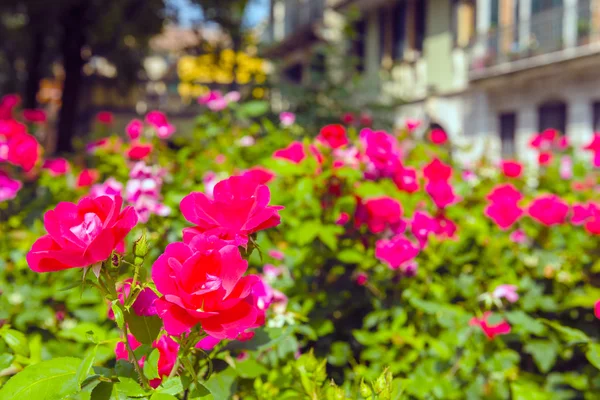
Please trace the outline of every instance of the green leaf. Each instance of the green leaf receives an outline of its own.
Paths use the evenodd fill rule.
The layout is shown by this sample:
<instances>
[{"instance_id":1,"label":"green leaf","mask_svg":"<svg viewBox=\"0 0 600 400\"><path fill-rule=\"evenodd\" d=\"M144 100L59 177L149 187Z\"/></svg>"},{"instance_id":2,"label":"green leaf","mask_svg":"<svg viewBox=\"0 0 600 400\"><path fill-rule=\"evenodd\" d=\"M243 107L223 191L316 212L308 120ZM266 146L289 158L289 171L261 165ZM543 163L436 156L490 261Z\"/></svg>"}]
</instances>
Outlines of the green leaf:
<instances>
[{"instance_id":1,"label":"green leaf","mask_svg":"<svg viewBox=\"0 0 600 400\"><path fill-rule=\"evenodd\" d=\"M158 367L158 362L160 354L158 350L154 349L150 354L144 364L143 371L145 376L150 380L154 379L159 378Z\"/></svg>"},{"instance_id":2,"label":"green leaf","mask_svg":"<svg viewBox=\"0 0 600 400\"><path fill-rule=\"evenodd\" d=\"M0 390L0 399L27 399L46 400L63 398L76 393L80 390L76 375L82 360L77 358L63 357L46 361L26 367L23 371L12 377Z\"/></svg>"},{"instance_id":3,"label":"green leaf","mask_svg":"<svg viewBox=\"0 0 600 400\"><path fill-rule=\"evenodd\" d=\"M6 353L1 355L0 356L0 371L5 369L9 367L12 363L14 359L14 356L11 354Z\"/></svg>"},{"instance_id":4,"label":"green leaf","mask_svg":"<svg viewBox=\"0 0 600 400\"><path fill-rule=\"evenodd\" d=\"M115 388L118 394L122 394L128 396L142 396L146 395L146 392L134 379L125 377L119 377L119 382L115 383Z\"/></svg>"},{"instance_id":5,"label":"green leaf","mask_svg":"<svg viewBox=\"0 0 600 400\"><path fill-rule=\"evenodd\" d=\"M165 394L175 395L180 393L184 391L184 388L180 377L171 377L161 384L160 388L157 389L157 392Z\"/></svg>"},{"instance_id":6,"label":"green leaf","mask_svg":"<svg viewBox=\"0 0 600 400\"><path fill-rule=\"evenodd\" d=\"M327 358L328 361L331 365L339 367L344 366L348 362L348 358L351 353L350 345L345 342L338 342L333 343L331 347L330 353Z\"/></svg>"},{"instance_id":7,"label":"green leaf","mask_svg":"<svg viewBox=\"0 0 600 400\"><path fill-rule=\"evenodd\" d=\"M506 313L506 317L513 327L524 332L531 333L537 335L541 335L545 332L546 328L541 322L536 319L531 317L522 311L512 311Z\"/></svg>"},{"instance_id":8,"label":"green leaf","mask_svg":"<svg viewBox=\"0 0 600 400\"><path fill-rule=\"evenodd\" d=\"M92 391L91 396L91 400L110 400L113 392L114 384L113 382L100 382Z\"/></svg>"},{"instance_id":9,"label":"green leaf","mask_svg":"<svg viewBox=\"0 0 600 400\"><path fill-rule=\"evenodd\" d=\"M240 105L239 109L237 111L238 115L243 118L254 118L259 117L265 114L269 110L269 106L268 102L256 100L257 101L250 101Z\"/></svg>"},{"instance_id":10,"label":"green leaf","mask_svg":"<svg viewBox=\"0 0 600 400\"><path fill-rule=\"evenodd\" d=\"M7 329L0 332L0 334L9 347L16 353L14 354L25 356L25 357L29 356L29 348L26 336L22 333L16 330L12 329Z\"/></svg>"},{"instance_id":11,"label":"green leaf","mask_svg":"<svg viewBox=\"0 0 600 400\"><path fill-rule=\"evenodd\" d=\"M78 368L76 376L77 381L80 386L83 381L87 378L92 368L93 363L95 359L98 347L97 344L87 355L83 360Z\"/></svg>"},{"instance_id":12,"label":"green leaf","mask_svg":"<svg viewBox=\"0 0 600 400\"><path fill-rule=\"evenodd\" d=\"M111 308L113 312L115 321L120 329L123 330L124 326L124 316L120 304L118 304L119 300L117 299L112 302Z\"/></svg>"},{"instance_id":13,"label":"green leaf","mask_svg":"<svg viewBox=\"0 0 600 400\"><path fill-rule=\"evenodd\" d=\"M236 377L235 371L230 367L222 371L212 375L209 380L202 384L208 389L215 399L227 399L231 398L233 392L232 387Z\"/></svg>"},{"instance_id":14,"label":"green leaf","mask_svg":"<svg viewBox=\"0 0 600 400\"><path fill-rule=\"evenodd\" d=\"M170 394L162 393L157 393L154 393L150 399L151 400L177 400L177 397L174 396Z\"/></svg>"},{"instance_id":15,"label":"green leaf","mask_svg":"<svg viewBox=\"0 0 600 400\"><path fill-rule=\"evenodd\" d=\"M600 369L600 345L596 343L591 343L588 347L586 354L586 357L591 364L598 369Z\"/></svg>"},{"instance_id":16,"label":"green leaf","mask_svg":"<svg viewBox=\"0 0 600 400\"><path fill-rule=\"evenodd\" d=\"M137 340L141 343L150 345L157 337L162 327L162 320L157 316L139 316L132 312L125 312L125 319L131 332Z\"/></svg>"},{"instance_id":17,"label":"green leaf","mask_svg":"<svg viewBox=\"0 0 600 400\"><path fill-rule=\"evenodd\" d=\"M579 343L588 343L590 340L588 336L583 332L577 329L572 328L564 326L557 322L546 320L542 321L551 327L558 332L563 339L566 340L568 345L571 345Z\"/></svg>"},{"instance_id":18,"label":"green leaf","mask_svg":"<svg viewBox=\"0 0 600 400\"><path fill-rule=\"evenodd\" d=\"M558 350L558 346L552 341L540 340L532 340L523 347L525 351L533 356L534 361L539 369L544 374L551 370L556 360Z\"/></svg>"},{"instance_id":19,"label":"green leaf","mask_svg":"<svg viewBox=\"0 0 600 400\"><path fill-rule=\"evenodd\" d=\"M362 253L354 249L345 249L337 253L337 258L342 262L348 264L356 264L360 263L363 259L364 257Z\"/></svg>"},{"instance_id":20,"label":"green leaf","mask_svg":"<svg viewBox=\"0 0 600 400\"><path fill-rule=\"evenodd\" d=\"M234 367L239 376L246 379L253 379L261 375L268 373L268 370L262 365L255 360L251 359L247 359L240 362L240 361L236 362Z\"/></svg>"}]
</instances>

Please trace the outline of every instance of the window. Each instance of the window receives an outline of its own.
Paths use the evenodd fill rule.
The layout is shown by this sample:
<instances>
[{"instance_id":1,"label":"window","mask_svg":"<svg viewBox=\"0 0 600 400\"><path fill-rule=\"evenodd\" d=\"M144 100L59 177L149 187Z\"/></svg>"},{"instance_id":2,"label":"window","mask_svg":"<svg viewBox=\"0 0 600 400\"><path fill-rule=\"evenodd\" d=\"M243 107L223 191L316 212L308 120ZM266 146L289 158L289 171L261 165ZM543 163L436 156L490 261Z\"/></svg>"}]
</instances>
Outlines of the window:
<instances>
[{"instance_id":1,"label":"window","mask_svg":"<svg viewBox=\"0 0 600 400\"><path fill-rule=\"evenodd\" d=\"M421 0L416 0L415 21L415 41L414 49L422 52L423 48L423 44L425 39L426 33L426 17L427 19L426 11L427 1Z\"/></svg>"},{"instance_id":2,"label":"window","mask_svg":"<svg viewBox=\"0 0 600 400\"><path fill-rule=\"evenodd\" d=\"M356 58L357 65L356 65L358 72L363 72L365 68L365 41L367 25L365 20L361 20L356 23L354 27L354 34L355 36L353 42L353 51Z\"/></svg>"},{"instance_id":3,"label":"window","mask_svg":"<svg viewBox=\"0 0 600 400\"><path fill-rule=\"evenodd\" d=\"M594 132L600 132L600 101L596 101L592 104L593 120L593 128Z\"/></svg>"},{"instance_id":4,"label":"window","mask_svg":"<svg viewBox=\"0 0 600 400\"><path fill-rule=\"evenodd\" d=\"M541 132L546 129L552 128L558 130L561 135L565 134L566 128L567 105L561 101L553 101L551 102L547 102L539 106L538 111L538 131Z\"/></svg>"},{"instance_id":5,"label":"window","mask_svg":"<svg viewBox=\"0 0 600 400\"><path fill-rule=\"evenodd\" d=\"M393 31L392 50L392 56L394 60L402 59L404 55L404 50L406 38L405 32L406 26L406 1L399 1L395 3L391 11L392 16L393 20L392 27Z\"/></svg>"},{"instance_id":6,"label":"window","mask_svg":"<svg viewBox=\"0 0 600 400\"><path fill-rule=\"evenodd\" d=\"M452 9L452 29L455 45L464 48L469 46L475 34L475 28L476 24L475 17L475 4L474 0L453 0Z\"/></svg>"},{"instance_id":7,"label":"window","mask_svg":"<svg viewBox=\"0 0 600 400\"><path fill-rule=\"evenodd\" d=\"M515 142L516 120L516 115L514 112L500 114L499 119L500 132L501 146L502 158L512 158L515 154Z\"/></svg>"}]
</instances>

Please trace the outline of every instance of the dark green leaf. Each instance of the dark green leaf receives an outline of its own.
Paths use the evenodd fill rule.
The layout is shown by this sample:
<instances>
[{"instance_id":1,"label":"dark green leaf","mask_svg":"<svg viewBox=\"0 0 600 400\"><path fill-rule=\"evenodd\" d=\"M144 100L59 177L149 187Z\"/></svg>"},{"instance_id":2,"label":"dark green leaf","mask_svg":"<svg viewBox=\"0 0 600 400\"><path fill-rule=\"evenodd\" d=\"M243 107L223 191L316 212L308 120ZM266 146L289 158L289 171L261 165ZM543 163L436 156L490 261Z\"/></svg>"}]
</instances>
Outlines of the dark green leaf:
<instances>
[{"instance_id":1,"label":"dark green leaf","mask_svg":"<svg viewBox=\"0 0 600 400\"><path fill-rule=\"evenodd\" d=\"M141 343L150 345L157 337L162 327L162 320L157 316L139 316L132 312L127 312L125 315L125 319L131 332L137 340Z\"/></svg>"}]
</instances>

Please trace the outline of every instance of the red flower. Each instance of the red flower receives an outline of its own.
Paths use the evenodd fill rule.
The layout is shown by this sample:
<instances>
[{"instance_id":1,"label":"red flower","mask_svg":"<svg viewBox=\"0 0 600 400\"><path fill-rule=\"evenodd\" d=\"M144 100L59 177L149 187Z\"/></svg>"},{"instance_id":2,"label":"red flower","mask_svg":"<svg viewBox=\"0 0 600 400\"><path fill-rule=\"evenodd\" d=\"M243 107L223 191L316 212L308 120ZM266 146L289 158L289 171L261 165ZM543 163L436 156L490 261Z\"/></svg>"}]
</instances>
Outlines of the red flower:
<instances>
[{"instance_id":1,"label":"red flower","mask_svg":"<svg viewBox=\"0 0 600 400\"><path fill-rule=\"evenodd\" d=\"M448 137L445 131L441 129L437 128L431 131L430 136L430 140L435 144L443 144L447 142L448 138Z\"/></svg>"},{"instance_id":2,"label":"red flower","mask_svg":"<svg viewBox=\"0 0 600 400\"><path fill-rule=\"evenodd\" d=\"M48 272L81 267L86 267L108 259L113 251L137 223L137 215L132 207L127 207L121 212L122 198L118 196L113 198L106 196L96 198L84 197L77 204L62 202L44 215L44 225L48 234L38 239L33 245L26 258L29 266L34 272Z\"/></svg>"},{"instance_id":3,"label":"red flower","mask_svg":"<svg viewBox=\"0 0 600 400\"><path fill-rule=\"evenodd\" d=\"M328 125L322 128L319 135L316 139L334 149L336 149L344 146L348 144L349 142L347 137L345 128L341 125Z\"/></svg>"},{"instance_id":4,"label":"red flower","mask_svg":"<svg viewBox=\"0 0 600 400\"><path fill-rule=\"evenodd\" d=\"M428 181L433 182L445 181L449 180L452 174L452 167L444 163L437 158L436 158L423 168L423 172L425 177Z\"/></svg>"},{"instance_id":5,"label":"red flower","mask_svg":"<svg viewBox=\"0 0 600 400\"><path fill-rule=\"evenodd\" d=\"M246 176L253 180L259 184L266 184L270 182L274 179L276 175L271 171L265 168L256 166L258 167L253 167L249 169L242 173L242 176Z\"/></svg>"},{"instance_id":6,"label":"red flower","mask_svg":"<svg viewBox=\"0 0 600 400\"><path fill-rule=\"evenodd\" d=\"M76 188L88 187L92 185L98 181L99 177L99 172L94 169L83 169L79 175L76 182Z\"/></svg>"},{"instance_id":7,"label":"red flower","mask_svg":"<svg viewBox=\"0 0 600 400\"><path fill-rule=\"evenodd\" d=\"M13 164L21 167L25 172L29 172L34 167L38 160L39 156L39 144L33 135L25 133L24 133L14 135L8 139L7 146L8 144L8 161Z\"/></svg>"},{"instance_id":8,"label":"red flower","mask_svg":"<svg viewBox=\"0 0 600 400\"><path fill-rule=\"evenodd\" d=\"M197 235L188 243L172 243L167 246L165 251L152 266L152 278L159 292L164 295L154 302L158 313L163 320L165 329L170 335L176 336L188 331L198 323L212 337L218 339L234 339L250 328L262 325L264 321L264 311L259 309L257 300L252 294L253 286L260 281L256 275L244 276L249 264L242 257L237 247L226 243L218 238Z\"/></svg>"},{"instance_id":9,"label":"red flower","mask_svg":"<svg viewBox=\"0 0 600 400\"><path fill-rule=\"evenodd\" d=\"M184 229L184 237L190 237L198 233L205 233L209 235L215 235L223 239L233 241L238 245L246 245L249 236L253 233L279 225L280 221L279 211L284 207L268 205L270 198L270 192L267 186L258 184L252 179L246 176L233 176L216 184L214 188L214 200L210 199L203 193L196 192L188 195L181 202L181 210L185 218L196 225L196 227Z\"/></svg>"},{"instance_id":10,"label":"red flower","mask_svg":"<svg viewBox=\"0 0 600 400\"><path fill-rule=\"evenodd\" d=\"M367 113L362 113L360 116L360 123L362 126L369 127L373 124L373 119L371 115Z\"/></svg>"},{"instance_id":11,"label":"red flower","mask_svg":"<svg viewBox=\"0 0 600 400\"><path fill-rule=\"evenodd\" d=\"M153 148L152 144L132 143L127 151L127 156L129 159L137 161L145 158L152 152Z\"/></svg>"},{"instance_id":12,"label":"red flower","mask_svg":"<svg viewBox=\"0 0 600 400\"><path fill-rule=\"evenodd\" d=\"M559 197L555 195L542 195L533 200L533 202L529 205L528 212L531 217L543 224L547 226L557 225L564 223L570 206Z\"/></svg>"},{"instance_id":13,"label":"red flower","mask_svg":"<svg viewBox=\"0 0 600 400\"><path fill-rule=\"evenodd\" d=\"M352 125L355 121L355 117L353 113L348 112L348 113L343 114L341 119L344 124L348 125Z\"/></svg>"},{"instance_id":14,"label":"red flower","mask_svg":"<svg viewBox=\"0 0 600 400\"><path fill-rule=\"evenodd\" d=\"M428 193L438 208L442 209L446 207L459 201L460 199L455 193L453 189L452 185L445 181L441 180L439 181L433 181L427 184L425 187L426 192Z\"/></svg>"},{"instance_id":15,"label":"red flower","mask_svg":"<svg viewBox=\"0 0 600 400\"><path fill-rule=\"evenodd\" d=\"M96 118L98 122L102 124L109 125L113 123L114 121L114 117L112 113L107 111L102 111L97 114Z\"/></svg>"},{"instance_id":16,"label":"red flower","mask_svg":"<svg viewBox=\"0 0 600 400\"><path fill-rule=\"evenodd\" d=\"M297 141L291 143L286 148L275 151L273 155L274 158L284 159L290 161L295 164L298 164L303 161L306 157L306 153L303 144Z\"/></svg>"},{"instance_id":17,"label":"red flower","mask_svg":"<svg viewBox=\"0 0 600 400\"><path fill-rule=\"evenodd\" d=\"M594 306L594 314L596 317L596 318L600 319L600 300L596 302Z\"/></svg>"},{"instance_id":18,"label":"red flower","mask_svg":"<svg viewBox=\"0 0 600 400\"><path fill-rule=\"evenodd\" d=\"M503 173L506 177L514 178L518 178L521 174L523 169L523 165L520 163L516 161L510 160L504 160L501 165Z\"/></svg>"},{"instance_id":19,"label":"red flower","mask_svg":"<svg viewBox=\"0 0 600 400\"><path fill-rule=\"evenodd\" d=\"M27 121L33 123L42 123L46 122L47 119L45 111L41 109L27 109L23 110L23 118Z\"/></svg>"},{"instance_id":20,"label":"red flower","mask_svg":"<svg viewBox=\"0 0 600 400\"><path fill-rule=\"evenodd\" d=\"M425 247L427 243L428 237L430 233L435 233L438 227L438 224L435 219L430 216L426 213L418 211L416 211L411 222L411 230L414 236L416 237L420 244L421 248Z\"/></svg>"},{"instance_id":21,"label":"red flower","mask_svg":"<svg viewBox=\"0 0 600 400\"><path fill-rule=\"evenodd\" d=\"M511 332L511 327L507 321L503 320L497 324L493 325L489 324L488 320L492 315L492 313L488 311L489 312L485 312L481 318L473 317L468 325L473 326L479 326L488 339L493 340L496 336L501 335L505 335Z\"/></svg>"},{"instance_id":22,"label":"red flower","mask_svg":"<svg viewBox=\"0 0 600 400\"><path fill-rule=\"evenodd\" d=\"M549 152L540 152L538 156L538 161L539 165L543 166L547 166L548 165L552 162L553 154Z\"/></svg>"},{"instance_id":23,"label":"red flower","mask_svg":"<svg viewBox=\"0 0 600 400\"><path fill-rule=\"evenodd\" d=\"M571 223L574 225L582 225L589 219L593 217L600 212L600 207L593 203L581 203L579 204L575 204L572 206L573 214L571 218Z\"/></svg>"},{"instance_id":24,"label":"red flower","mask_svg":"<svg viewBox=\"0 0 600 400\"><path fill-rule=\"evenodd\" d=\"M400 158L401 154L397 139L393 136L384 131L374 131L368 128L364 128L360 133L360 139L364 147L366 156L371 164L372 168L380 175L387 176L393 176L400 166Z\"/></svg>"}]
</instances>

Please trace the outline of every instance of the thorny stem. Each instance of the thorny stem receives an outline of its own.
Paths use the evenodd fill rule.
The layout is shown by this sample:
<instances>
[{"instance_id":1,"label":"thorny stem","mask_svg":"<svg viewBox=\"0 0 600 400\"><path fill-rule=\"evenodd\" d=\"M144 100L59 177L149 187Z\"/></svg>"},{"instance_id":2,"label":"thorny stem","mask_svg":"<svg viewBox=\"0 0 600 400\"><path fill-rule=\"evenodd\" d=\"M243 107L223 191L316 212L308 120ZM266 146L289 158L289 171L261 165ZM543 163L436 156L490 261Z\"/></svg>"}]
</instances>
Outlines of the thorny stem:
<instances>
[{"instance_id":1,"label":"thorny stem","mask_svg":"<svg viewBox=\"0 0 600 400\"><path fill-rule=\"evenodd\" d=\"M145 390L150 388L150 387L148 382L138 362L133 350L130 345L128 339L128 327L126 323L123 328L125 339L125 344L129 354L129 356L133 362L135 368L141 382Z\"/></svg>"}]
</instances>

